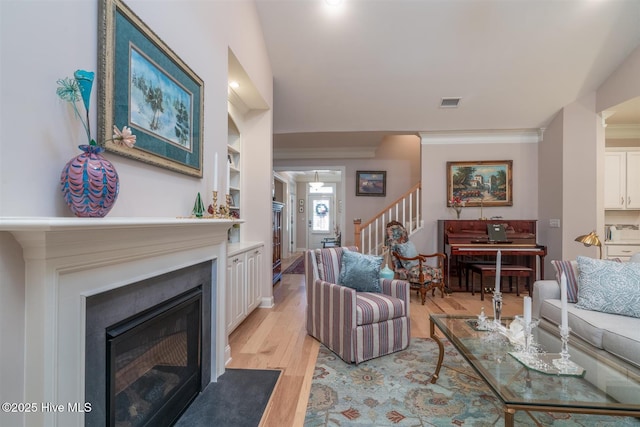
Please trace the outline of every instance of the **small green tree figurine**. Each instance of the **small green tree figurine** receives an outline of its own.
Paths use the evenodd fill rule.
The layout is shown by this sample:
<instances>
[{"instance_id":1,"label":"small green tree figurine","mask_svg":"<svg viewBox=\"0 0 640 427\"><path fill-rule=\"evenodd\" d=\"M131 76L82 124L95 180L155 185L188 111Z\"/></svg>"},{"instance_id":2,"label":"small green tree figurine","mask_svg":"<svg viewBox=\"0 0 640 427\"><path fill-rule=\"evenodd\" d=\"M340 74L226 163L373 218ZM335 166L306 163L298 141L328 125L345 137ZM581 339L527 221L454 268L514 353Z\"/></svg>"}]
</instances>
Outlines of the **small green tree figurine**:
<instances>
[{"instance_id":1,"label":"small green tree figurine","mask_svg":"<svg viewBox=\"0 0 640 427\"><path fill-rule=\"evenodd\" d=\"M201 199L201 196L199 192L198 192L192 212L192 215L196 216L198 218L202 218L205 210L205 208Z\"/></svg>"}]
</instances>

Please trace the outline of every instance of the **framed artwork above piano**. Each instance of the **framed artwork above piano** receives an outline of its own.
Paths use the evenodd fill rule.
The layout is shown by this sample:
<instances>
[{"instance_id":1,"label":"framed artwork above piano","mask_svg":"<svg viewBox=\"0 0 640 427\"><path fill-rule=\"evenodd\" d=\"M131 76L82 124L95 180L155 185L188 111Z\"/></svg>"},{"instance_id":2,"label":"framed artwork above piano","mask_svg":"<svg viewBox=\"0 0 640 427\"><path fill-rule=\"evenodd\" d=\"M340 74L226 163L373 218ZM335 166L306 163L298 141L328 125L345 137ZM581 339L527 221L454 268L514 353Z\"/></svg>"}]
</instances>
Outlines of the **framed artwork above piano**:
<instances>
[{"instance_id":1,"label":"framed artwork above piano","mask_svg":"<svg viewBox=\"0 0 640 427\"><path fill-rule=\"evenodd\" d=\"M512 160L498 160L496 161L477 161L447 162L447 206L451 207L451 201L455 198L460 198L466 207L475 206L513 206Z\"/></svg>"}]
</instances>

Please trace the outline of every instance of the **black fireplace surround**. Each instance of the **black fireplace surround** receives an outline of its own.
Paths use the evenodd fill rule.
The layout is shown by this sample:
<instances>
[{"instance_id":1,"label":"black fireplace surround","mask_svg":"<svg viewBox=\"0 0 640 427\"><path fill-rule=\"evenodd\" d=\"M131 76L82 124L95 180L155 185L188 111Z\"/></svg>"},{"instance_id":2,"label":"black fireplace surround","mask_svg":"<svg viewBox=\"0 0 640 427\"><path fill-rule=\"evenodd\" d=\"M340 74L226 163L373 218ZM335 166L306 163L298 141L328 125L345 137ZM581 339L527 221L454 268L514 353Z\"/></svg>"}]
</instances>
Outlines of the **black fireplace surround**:
<instances>
[{"instance_id":1,"label":"black fireplace surround","mask_svg":"<svg viewBox=\"0 0 640 427\"><path fill-rule=\"evenodd\" d=\"M85 401L92 404L92 411L85 413L85 426L120 426L169 425L191 401L211 381L211 346L215 339L215 327L211 324L212 314L211 295L216 290L212 278L216 277L216 261L207 261L86 298Z\"/></svg>"}]
</instances>

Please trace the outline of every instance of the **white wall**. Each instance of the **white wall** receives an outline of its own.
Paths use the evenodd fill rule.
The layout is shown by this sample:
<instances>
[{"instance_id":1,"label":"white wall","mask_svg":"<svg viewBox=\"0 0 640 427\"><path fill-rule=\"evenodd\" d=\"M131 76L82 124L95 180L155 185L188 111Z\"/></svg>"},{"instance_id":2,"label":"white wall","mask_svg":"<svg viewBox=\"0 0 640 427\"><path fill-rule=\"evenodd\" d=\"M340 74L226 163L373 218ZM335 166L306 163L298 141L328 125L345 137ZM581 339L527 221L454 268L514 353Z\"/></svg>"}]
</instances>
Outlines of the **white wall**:
<instances>
[{"instance_id":1,"label":"white wall","mask_svg":"<svg viewBox=\"0 0 640 427\"><path fill-rule=\"evenodd\" d=\"M437 252L437 219L456 219L456 212L447 206L446 162L451 161L476 161L513 160L513 206L495 207L483 207L483 216L489 218L496 216L501 216L506 219L538 219L538 143L531 143L513 142L515 143L422 144L422 161L423 213L425 221L426 239L432 245L420 250ZM480 207L463 208L461 219L476 219L480 217Z\"/></svg>"},{"instance_id":2,"label":"white wall","mask_svg":"<svg viewBox=\"0 0 640 427\"><path fill-rule=\"evenodd\" d=\"M58 190L60 172L67 161L79 153L77 146L86 142L81 125L72 115L69 105L56 97L57 79L71 76L76 69L97 70L97 18L99 1L63 0L1 0L0 5L0 93L0 216L71 216ZM232 49L264 100L272 107L273 78L255 5L252 1L127 0L127 5L204 80L204 116L203 179L198 179L109 153L105 156L115 165L120 177L120 195L109 217L189 216L198 191L208 199L213 187L213 158L217 151L219 159L226 159L228 48ZM20 317L24 303L24 269L19 246L10 234L0 233L0 274L1 280L0 325L12 325L12 330L0 329L2 343L7 338L17 347L12 350L0 349L0 382L4 401L21 401L22 385L13 380L25 368L15 361L23 341L23 321ZM245 196L252 201L246 216L248 234L253 240L270 241L270 196L272 115L270 110L261 114L248 137L252 147L249 156L242 158L249 163L254 185ZM96 135L97 113L97 91L94 87L91 110L92 135ZM219 184L223 189L226 182L225 169L219 165ZM270 259L270 245L266 246L265 258Z\"/></svg>"},{"instance_id":3,"label":"white wall","mask_svg":"<svg viewBox=\"0 0 640 427\"><path fill-rule=\"evenodd\" d=\"M630 99L640 96L640 65L640 44L625 60L605 81L597 90L596 112L600 112Z\"/></svg>"},{"instance_id":4,"label":"white wall","mask_svg":"<svg viewBox=\"0 0 640 427\"><path fill-rule=\"evenodd\" d=\"M599 147L598 135L601 125L595 112L595 92L563 108L563 125L562 156L563 160L562 179L563 192L562 203L562 259L575 259L579 254L598 258L598 250L594 247L587 248L574 241L575 238L595 230L599 236L603 236L603 226L604 212L602 201L603 190L598 191L599 179L603 174L598 172L600 162L604 153L604 137Z\"/></svg>"},{"instance_id":5,"label":"white wall","mask_svg":"<svg viewBox=\"0 0 640 427\"><path fill-rule=\"evenodd\" d=\"M539 145L540 170L538 184L539 189L538 196L539 204L538 221L538 242L547 246L548 255L545 259L545 276L551 279L553 272L550 260L562 259L562 241L563 237L562 228L550 228L549 219L559 219L561 227L564 223L563 212L563 187L562 183L563 167L563 147L562 143L563 129L563 112L560 111L545 130L543 139Z\"/></svg>"}]
</instances>

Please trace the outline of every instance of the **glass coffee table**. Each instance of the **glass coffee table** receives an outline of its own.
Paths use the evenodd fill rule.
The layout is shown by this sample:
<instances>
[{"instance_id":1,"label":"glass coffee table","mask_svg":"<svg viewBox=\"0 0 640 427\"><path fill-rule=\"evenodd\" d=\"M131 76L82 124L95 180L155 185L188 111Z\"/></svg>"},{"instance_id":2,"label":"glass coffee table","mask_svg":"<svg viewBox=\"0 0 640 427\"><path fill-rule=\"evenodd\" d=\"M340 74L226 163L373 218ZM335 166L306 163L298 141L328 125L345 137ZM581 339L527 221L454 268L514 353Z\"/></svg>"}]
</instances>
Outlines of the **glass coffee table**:
<instances>
[{"instance_id":1,"label":"glass coffee table","mask_svg":"<svg viewBox=\"0 0 640 427\"><path fill-rule=\"evenodd\" d=\"M436 334L436 328L447 338L504 404L505 426L513 427L515 411L521 410L640 417L640 370L612 362L609 358L596 352L573 337L569 340L569 352L573 361L585 369L584 375L556 375L529 368L508 353L518 351L506 336L498 332L477 330L474 317L439 314L430 314L430 334L439 346L439 358L431 382L436 384L445 355L443 344ZM533 328L534 341L549 353L559 353L561 344L557 327L546 324ZM508 326L512 319L503 319L503 325Z\"/></svg>"}]
</instances>

